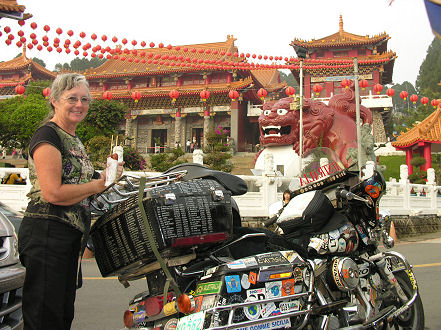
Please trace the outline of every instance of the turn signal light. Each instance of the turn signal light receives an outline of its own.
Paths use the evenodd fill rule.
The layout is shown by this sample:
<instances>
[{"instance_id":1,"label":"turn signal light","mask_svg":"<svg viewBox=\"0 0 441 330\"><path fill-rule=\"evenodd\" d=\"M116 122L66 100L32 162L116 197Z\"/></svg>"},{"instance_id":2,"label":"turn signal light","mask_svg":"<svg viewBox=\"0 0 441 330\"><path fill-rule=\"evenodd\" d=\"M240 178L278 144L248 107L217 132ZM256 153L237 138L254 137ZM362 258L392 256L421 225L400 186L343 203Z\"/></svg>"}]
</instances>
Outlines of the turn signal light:
<instances>
[{"instance_id":1,"label":"turn signal light","mask_svg":"<svg viewBox=\"0 0 441 330\"><path fill-rule=\"evenodd\" d=\"M124 313L124 315L123 319L125 327L130 328L132 327L134 322L133 319L133 314L130 310L126 310Z\"/></svg>"},{"instance_id":2,"label":"turn signal light","mask_svg":"<svg viewBox=\"0 0 441 330\"><path fill-rule=\"evenodd\" d=\"M191 313L190 312L192 308L192 302L190 297L186 294L181 294L177 299L177 304L179 311L185 314Z\"/></svg>"}]
</instances>

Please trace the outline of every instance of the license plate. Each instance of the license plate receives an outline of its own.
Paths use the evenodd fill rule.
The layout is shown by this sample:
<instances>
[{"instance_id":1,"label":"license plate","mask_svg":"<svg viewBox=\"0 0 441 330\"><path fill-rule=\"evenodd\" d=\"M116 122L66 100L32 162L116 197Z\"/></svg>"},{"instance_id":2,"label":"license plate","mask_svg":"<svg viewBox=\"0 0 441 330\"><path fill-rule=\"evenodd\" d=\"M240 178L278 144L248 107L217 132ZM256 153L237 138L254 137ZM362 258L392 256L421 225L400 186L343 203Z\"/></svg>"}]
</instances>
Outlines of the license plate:
<instances>
[{"instance_id":1,"label":"license plate","mask_svg":"<svg viewBox=\"0 0 441 330\"><path fill-rule=\"evenodd\" d=\"M205 316L205 312L201 312L195 313L184 317L180 319L177 325L177 330L202 330L204 325Z\"/></svg>"}]
</instances>

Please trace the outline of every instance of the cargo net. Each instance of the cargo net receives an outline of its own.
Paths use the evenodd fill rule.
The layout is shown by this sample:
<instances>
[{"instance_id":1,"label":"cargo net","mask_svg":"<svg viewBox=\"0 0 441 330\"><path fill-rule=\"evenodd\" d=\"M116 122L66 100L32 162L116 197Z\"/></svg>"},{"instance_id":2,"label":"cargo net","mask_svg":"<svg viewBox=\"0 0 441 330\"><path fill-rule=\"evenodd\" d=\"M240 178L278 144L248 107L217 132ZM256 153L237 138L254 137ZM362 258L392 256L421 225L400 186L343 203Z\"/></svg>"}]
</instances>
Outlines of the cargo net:
<instances>
[{"instance_id":1,"label":"cargo net","mask_svg":"<svg viewBox=\"0 0 441 330\"><path fill-rule=\"evenodd\" d=\"M93 216L99 216L109 211L121 202L129 200L130 196L134 201L139 191L140 176L125 174L116 182L112 184L105 190L101 193L96 195L95 196L91 203L91 209ZM187 170L183 170L151 177L147 177L144 192L146 192L154 188L171 184L178 181L187 174Z\"/></svg>"}]
</instances>

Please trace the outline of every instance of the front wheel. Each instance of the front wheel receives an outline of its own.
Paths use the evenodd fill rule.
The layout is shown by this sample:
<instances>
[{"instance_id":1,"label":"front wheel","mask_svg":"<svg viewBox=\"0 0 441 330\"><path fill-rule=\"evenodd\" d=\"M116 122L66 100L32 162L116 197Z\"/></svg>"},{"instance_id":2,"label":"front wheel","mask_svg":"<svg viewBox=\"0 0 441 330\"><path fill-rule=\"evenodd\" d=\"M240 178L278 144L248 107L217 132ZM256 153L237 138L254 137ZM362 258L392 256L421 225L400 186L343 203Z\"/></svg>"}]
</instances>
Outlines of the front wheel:
<instances>
[{"instance_id":1,"label":"front wheel","mask_svg":"<svg viewBox=\"0 0 441 330\"><path fill-rule=\"evenodd\" d=\"M405 329L420 330L424 329L424 312L423 305L419 294L416 299L409 309L388 323L385 329ZM394 273L396 279L399 284L404 292L407 298L411 297L413 292L412 285L410 281L409 277L405 271L401 271ZM398 308L402 306L400 299L397 296L396 299L388 302L388 305L394 305Z\"/></svg>"}]
</instances>

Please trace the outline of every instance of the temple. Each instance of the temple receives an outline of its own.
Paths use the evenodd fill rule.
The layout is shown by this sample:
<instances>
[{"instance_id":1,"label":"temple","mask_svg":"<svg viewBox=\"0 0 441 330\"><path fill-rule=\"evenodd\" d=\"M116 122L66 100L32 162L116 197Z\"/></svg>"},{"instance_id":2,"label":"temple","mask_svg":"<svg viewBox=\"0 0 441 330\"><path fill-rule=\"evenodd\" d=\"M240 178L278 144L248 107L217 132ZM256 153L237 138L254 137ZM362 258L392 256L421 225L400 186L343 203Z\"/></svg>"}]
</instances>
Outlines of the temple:
<instances>
[{"instance_id":1,"label":"temple","mask_svg":"<svg viewBox=\"0 0 441 330\"><path fill-rule=\"evenodd\" d=\"M19 20L25 20L31 17L32 17L32 15L28 13L24 13L26 7L22 5L17 4L17 0L0 0L0 20L2 17L9 18Z\"/></svg>"},{"instance_id":2,"label":"temple","mask_svg":"<svg viewBox=\"0 0 441 330\"><path fill-rule=\"evenodd\" d=\"M413 167L411 161L414 154L423 157L426 161L426 162L423 168L426 172L427 169L432 167L431 156L431 152L441 152L441 108L439 105L435 111L434 111L420 123L415 124L413 128L407 130L407 132L403 132L398 136L396 141L392 142L392 146L398 150L402 150L406 152L406 163L408 167L408 173L413 174Z\"/></svg>"},{"instance_id":3,"label":"temple","mask_svg":"<svg viewBox=\"0 0 441 330\"><path fill-rule=\"evenodd\" d=\"M29 81L44 80L52 80L56 77L56 73L48 70L31 59L26 57L26 47L23 47L23 53L19 56L9 61L0 62L0 99L7 98L15 96L15 92L14 90L17 85L26 85Z\"/></svg>"},{"instance_id":4,"label":"temple","mask_svg":"<svg viewBox=\"0 0 441 330\"><path fill-rule=\"evenodd\" d=\"M127 103L131 113L126 117L125 127L120 128L128 136L133 137L137 149L142 153L153 152L156 143L173 147L177 144L184 146L187 140L192 140L199 147L204 146L204 137L210 126L221 126L229 131L236 151L247 151L259 142L259 132L257 120L259 113L253 113L253 109L262 104L262 100L258 97L257 92L260 88L264 88L269 92L276 92L286 87L286 83L281 82L278 69L251 70L243 68L228 70L209 65L227 59L237 62L244 62L244 58L228 56L238 51L233 36L227 36L227 40L222 42L144 49L125 51L118 59L113 57L97 68L91 68L85 72L94 98L102 98L104 92L110 92L113 99ZM237 98L233 99L229 97L230 91L237 91ZM142 61L138 55L144 51L147 60ZM179 60L185 64L190 63L194 65L175 65L175 60ZM133 99L132 94L138 92L138 99ZM177 96L173 98L169 95L173 90Z\"/></svg>"},{"instance_id":5,"label":"temple","mask_svg":"<svg viewBox=\"0 0 441 330\"><path fill-rule=\"evenodd\" d=\"M392 77L395 58L397 57L395 53L387 49L387 43L390 38L385 32L371 37L358 35L347 32L343 29L343 20L340 14L338 32L322 38L307 41L295 38L290 44L293 48L300 47L306 49L306 58L303 72L304 76L304 89L306 97L315 97L326 103L332 95L341 93L341 82L345 79L354 80L354 65L338 65L337 61L333 67L320 65L319 60L352 60L356 56L358 63L359 80L367 80L367 87L360 89L361 104L371 109L373 117L373 134L376 142L386 142L386 137L384 127L384 122L389 119L389 111L392 106L392 99L384 95L377 95L372 88L377 84L383 85L392 83ZM292 73L299 82L299 69L293 69ZM315 91L313 91L314 86L318 86Z\"/></svg>"}]
</instances>

